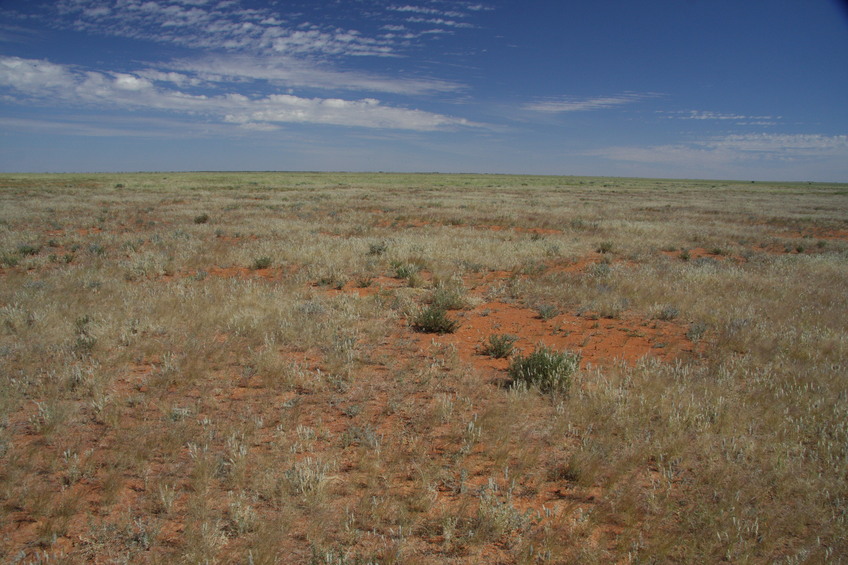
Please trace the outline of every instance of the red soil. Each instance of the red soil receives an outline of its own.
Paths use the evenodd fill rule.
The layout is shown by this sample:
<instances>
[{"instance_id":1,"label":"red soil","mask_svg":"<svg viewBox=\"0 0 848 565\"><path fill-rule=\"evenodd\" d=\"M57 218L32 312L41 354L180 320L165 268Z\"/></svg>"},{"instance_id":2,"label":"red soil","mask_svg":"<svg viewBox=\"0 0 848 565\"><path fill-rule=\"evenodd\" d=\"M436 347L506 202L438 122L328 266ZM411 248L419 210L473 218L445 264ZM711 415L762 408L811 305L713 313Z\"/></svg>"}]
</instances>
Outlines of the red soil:
<instances>
[{"instance_id":1,"label":"red soil","mask_svg":"<svg viewBox=\"0 0 848 565\"><path fill-rule=\"evenodd\" d=\"M518 337L515 345L518 350L528 354L539 343L556 349L577 351L583 355L583 366L610 365L621 360L631 365L646 355L666 361L695 352L694 344L686 337L686 328L673 322L653 320L647 321L633 318L613 319L594 319L568 314L561 314L548 320L542 320L534 310L502 302L488 302L456 316L461 324L454 333L437 336L418 333L419 344L434 342L454 346L462 360L489 373L505 370L509 362L505 359L494 359L481 353L491 334L510 334Z\"/></svg>"}]
</instances>

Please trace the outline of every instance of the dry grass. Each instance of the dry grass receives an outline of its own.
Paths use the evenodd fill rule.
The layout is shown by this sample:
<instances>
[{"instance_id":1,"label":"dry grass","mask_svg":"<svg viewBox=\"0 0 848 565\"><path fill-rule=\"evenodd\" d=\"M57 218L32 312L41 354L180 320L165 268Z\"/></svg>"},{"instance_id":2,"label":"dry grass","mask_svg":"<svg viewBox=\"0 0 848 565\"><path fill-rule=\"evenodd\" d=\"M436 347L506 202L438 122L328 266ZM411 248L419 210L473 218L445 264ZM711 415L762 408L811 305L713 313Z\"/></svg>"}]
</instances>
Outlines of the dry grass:
<instances>
[{"instance_id":1,"label":"dry grass","mask_svg":"<svg viewBox=\"0 0 848 565\"><path fill-rule=\"evenodd\" d=\"M844 562L848 557L848 391L848 199L845 185L825 185L470 175L198 174L8 175L0 177L0 556L4 562L507 563L711 562L764 563ZM542 340L573 340L585 360L565 395L506 385L509 359L484 354L490 336L509 336L518 356L541 334ZM429 306L448 310L457 334L417 333L415 316ZM527 333L494 327L473 334L495 306L526 313ZM621 350L598 348L614 332L621 333ZM625 354L635 342L648 353Z\"/></svg>"}]
</instances>

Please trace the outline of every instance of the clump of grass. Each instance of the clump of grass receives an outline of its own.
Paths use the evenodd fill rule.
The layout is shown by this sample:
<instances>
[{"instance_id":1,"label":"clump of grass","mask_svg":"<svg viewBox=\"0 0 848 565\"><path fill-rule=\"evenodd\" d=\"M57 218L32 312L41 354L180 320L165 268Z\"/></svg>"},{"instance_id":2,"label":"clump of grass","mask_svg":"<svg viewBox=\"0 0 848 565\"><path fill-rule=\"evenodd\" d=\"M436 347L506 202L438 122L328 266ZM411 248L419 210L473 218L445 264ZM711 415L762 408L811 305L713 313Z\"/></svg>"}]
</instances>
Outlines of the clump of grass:
<instances>
[{"instance_id":1,"label":"clump of grass","mask_svg":"<svg viewBox=\"0 0 848 565\"><path fill-rule=\"evenodd\" d=\"M467 301L463 287L458 285L450 285L440 284L432 291L430 299L433 306L448 310L457 310L467 307Z\"/></svg>"},{"instance_id":2,"label":"clump of grass","mask_svg":"<svg viewBox=\"0 0 848 565\"><path fill-rule=\"evenodd\" d=\"M412 263L408 263L396 261L392 263L395 273L395 277L401 279L409 279L418 274L419 268L418 266Z\"/></svg>"},{"instance_id":3,"label":"clump of grass","mask_svg":"<svg viewBox=\"0 0 848 565\"><path fill-rule=\"evenodd\" d=\"M29 256L38 254L41 248L40 246L26 244L22 244L17 247L17 251L20 256Z\"/></svg>"},{"instance_id":4,"label":"clump of grass","mask_svg":"<svg viewBox=\"0 0 848 565\"><path fill-rule=\"evenodd\" d=\"M514 357L508 369L508 373L513 385L536 387L543 392L561 392L566 393L570 387L572 374L579 368L581 357L579 353L565 351L559 352L540 343L533 352L526 356L520 356Z\"/></svg>"},{"instance_id":5,"label":"clump of grass","mask_svg":"<svg viewBox=\"0 0 848 565\"><path fill-rule=\"evenodd\" d=\"M204 213L194 217L194 220L193 220L195 224L204 224L208 222L210 218L208 214Z\"/></svg>"},{"instance_id":6,"label":"clump of grass","mask_svg":"<svg viewBox=\"0 0 848 565\"><path fill-rule=\"evenodd\" d=\"M691 257L690 251L686 249L682 250L679 256L679 258L683 261L689 261Z\"/></svg>"},{"instance_id":7,"label":"clump of grass","mask_svg":"<svg viewBox=\"0 0 848 565\"><path fill-rule=\"evenodd\" d=\"M357 288L366 288L370 287L373 283L374 279L371 275L367 274L363 274L356 277L355 282Z\"/></svg>"},{"instance_id":8,"label":"clump of grass","mask_svg":"<svg viewBox=\"0 0 848 565\"><path fill-rule=\"evenodd\" d=\"M707 327L704 322L699 321L699 322L692 323L686 333L686 337L691 341L696 342L700 340L703 336L706 331Z\"/></svg>"},{"instance_id":9,"label":"clump of grass","mask_svg":"<svg viewBox=\"0 0 848 565\"><path fill-rule=\"evenodd\" d=\"M540 304L535 307L536 312L542 320L549 320L559 314L559 311L557 307L551 304Z\"/></svg>"},{"instance_id":10,"label":"clump of grass","mask_svg":"<svg viewBox=\"0 0 848 565\"><path fill-rule=\"evenodd\" d=\"M422 309L414 316L412 325L417 331L425 333L435 333L440 334L453 333L458 326L458 322L449 318L445 309L434 304Z\"/></svg>"},{"instance_id":11,"label":"clump of grass","mask_svg":"<svg viewBox=\"0 0 848 565\"><path fill-rule=\"evenodd\" d=\"M250 269L254 270L265 269L269 268L272 264L272 258L265 256L254 259Z\"/></svg>"},{"instance_id":12,"label":"clump of grass","mask_svg":"<svg viewBox=\"0 0 848 565\"><path fill-rule=\"evenodd\" d=\"M597 252L604 254L612 252L613 247L613 243L610 241L604 241L600 242L597 248Z\"/></svg>"},{"instance_id":13,"label":"clump of grass","mask_svg":"<svg viewBox=\"0 0 848 565\"><path fill-rule=\"evenodd\" d=\"M679 310L675 307L670 305L666 305L660 309L660 311L656 313L655 318L661 320L665 321L669 321L677 318L679 314Z\"/></svg>"},{"instance_id":14,"label":"clump of grass","mask_svg":"<svg viewBox=\"0 0 848 565\"><path fill-rule=\"evenodd\" d=\"M86 315L76 319L74 323L75 327L76 339L74 348L76 352L82 355L90 355L97 343L97 339L91 332L90 324L92 320L90 316Z\"/></svg>"},{"instance_id":15,"label":"clump of grass","mask_svg":"<svg viewBox=\"0 0 848 565\"><path fill-rule=\"evenodd\" d=\"M482 353L494 358L507 358L514 352L514 345L518 338L517 336L509 334L494 334L489 336L488 344L483 348Z\"/></svg>"},{"instance_id":16,"label":"clump of grass","mask_svg":"<svg viewBox=\"0 0 848 565\"><path fill-rule=\"evenodd\" d=\"M88 251L93 255L101 256L105 255L106 251L105 247L98 243L91 243L88 247Z\"/></svg>"},{"instance_id":17,"label":"clump of grass","mask_svg":"<svg viewBox=\"0 0 848 565\"><path fill-rule=\"evenodd\" d=\"M369 245L369 250L368 254L377 256L382 255L388 250L388 242L384 241L380 241L378 242L374 242Z\"/></svg>"},{"instance_id":18,"label":"clump of grass","mask_svg":"<svg viewBox=\"0 0 848 565\"><path fill-rule=\"evenodd\" d=\"M11 267L17 266L19 259L14 255L6 253L2 253L4 254L0 254L0 266Z\"/></svg>"}]
</instances>

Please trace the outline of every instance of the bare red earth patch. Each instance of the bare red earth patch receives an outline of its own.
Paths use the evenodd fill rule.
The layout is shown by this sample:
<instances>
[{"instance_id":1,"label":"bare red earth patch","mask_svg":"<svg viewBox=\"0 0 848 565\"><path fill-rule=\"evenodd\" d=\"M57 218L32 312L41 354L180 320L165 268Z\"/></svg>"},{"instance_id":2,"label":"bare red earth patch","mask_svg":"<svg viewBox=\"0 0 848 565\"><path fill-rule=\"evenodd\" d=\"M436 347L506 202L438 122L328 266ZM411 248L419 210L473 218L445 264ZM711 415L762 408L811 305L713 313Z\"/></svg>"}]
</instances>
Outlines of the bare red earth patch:
<instances>
[{"instance_id":1,"label":"bare red earth patch","mask_svg":"<svg viewBox=\"0 0 848 565\"><path fill-rule=\"evenodd\" d=\"M644 357L648 356L667 361L696 352L695 345L686 336L686 328L673 322L633 318L611 319L595 319L568 314L561 314L545 321L534 310L503 302L487 302L455 317L461 323L454 333L441 335L417 334L421 344L433 342L454 346L462 360L487 371L502 370L508 366L508 360L492 358L482 353L490 336L508 334L516 336L515 348L527 354L540 343L559 350L571 350L582 354L584 367L595 365L610 365L620 361L632 364Z\"/></svg>"}]
</instances>

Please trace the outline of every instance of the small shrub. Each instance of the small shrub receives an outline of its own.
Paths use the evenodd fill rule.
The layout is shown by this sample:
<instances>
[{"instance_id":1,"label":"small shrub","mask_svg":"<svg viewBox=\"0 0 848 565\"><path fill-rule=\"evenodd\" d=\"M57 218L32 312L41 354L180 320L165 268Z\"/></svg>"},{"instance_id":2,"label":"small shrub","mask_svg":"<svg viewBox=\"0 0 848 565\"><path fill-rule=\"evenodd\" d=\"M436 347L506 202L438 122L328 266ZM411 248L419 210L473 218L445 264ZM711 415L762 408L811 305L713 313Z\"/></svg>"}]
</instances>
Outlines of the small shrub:
<instances>
[{"instance_id":1,"label":"small shrub","mask_svg":"<svg viewBox=\"0 0 848 565\"><path fill-rule=\"evenodd\" d=\"M105 255L106 251L105 247L103 245L96 243L91 243L88 247L88 252L94 255L101 256Z\"/></svg>"},{"instance_id":2,"label":"small shrub","mask_svg":"<svg viewBox=\"0 0 848 565\"><path fill-rule=\"evenodd\" d=\"M413 326L418 332L443 334L446 333L453 333L458 326L458 322L447 317L446 309L433 305L431 305L419 311L414 317L413 322Z\"/></svg>"},{"instance_id":3,"label":"small shrub","mask_svg":"<svg viewBox=\"0 0 848 565\"><path fill-rule=\"evenodd\" d=\"M514 335L508 334L494 334L489 336L489 341L482 351L484 354L494 358L506 358L510 356L514 349L514 345L518 338Z\"/></svg>"},{"instance_id":4,"label":"small shrub","mask_svg":"<svg viewBox=\"0 0 848 565\"><path fill-rule=\"evenodd\" d=\"M588 275L594 278L604 278L610 275L612 271L610 264L606 262L601 262L590 265L587 271Z\"/></svg>"},{"instance_id":5,"label":"small shrub","mask_svg":"<svg viewBox=\"0 0 848 565\"><path fill-rule=\"evenodd\" d=\"M690 252L687 250L682 250L679 256L681 260L685 261L689 261L691 257Z\"/></svg>"},{"instance_id":6,"label":"small shrub","mask_svg":"<svg viewBox=\"0 0 848 565\"><path fill-rule=\"evenodd\" d=\"M39 246L24 244L18 246L17 251L20 256L29 256L38 254L41 248Z\"/></svg>"},{"instance_id":7,"label":"small shrub","mask_svg":"<svg viewBox=\"0 0 848 565\"><path fill-rule=\"evenodd\" d=\"M319 286L328 286L334 289L339 290L343 288L347 281L345 277L335 272L330 273L320 277L317 282Z\"/></svg>"},{"instance_id":8,"label":"small shrub","mask_svg":"<svg viewBox=\"0 0 848 565\"><path fill-rule=\"evenodd\" d=\"M369 250L368 255L376 255L378 256L384 254L388 249L388 243L385 241L378 242L372 243L369 246Z\"/></svg>"},{"instance_id":9,"label":"small shrub","mask_svg":"<svg viewBox=\"0 0 848 565\"><path fill-rule=\"evenodd\" d=\"M11 267L17 266L19 261L18 257L8 253L0 254L0 266Z\"/></svg>"},{"instance_id":10,"label":"small shrub","mask_svg":"<svg viewBox=\"0 0 848 565\"><path fill-rule=\"evenodd\" d=\"M269 268L272 264L272 258L265 256L258 258L254 259L250 269L256 270Z\"/></svg>"},{"instance_id":11,"label":"small shrub","mask_svg":"<svg viewBox=\"0 0 848 565\"><path fill-rule=\"evenodd\" d=\"M597 251L600 253L605 254L611 252L613 248L613 243L609 241L602 241L598 246Z\"/></svg>"},{"instance_id":12,"label":"small shrub","mask_svg":"<svg viewBox=\"0 0 848 565\"><path fill-rule=\"evenodd\" d=\"M535 309L537 313L542 320L549 320L556 316L559 312L556 306L549 304L540 304L542 305L537 305Z\"/></svg>"},{"instance_id":13,"label":"small shrub","mask_svg":"<svg viewBox=\"0 0 848 565\"><path fill-rule=\"evenodd\" d=\"M675 319L679 314L679 310L673 306L667 305L662 308L656 315L655 317L660 320L669 321Z\"/></svg>"},{"instance_id":14,"label":"small shrub","mask_svg":"<svg viewBox=\"0 0 848 565\"><path fill-rule=\"evenodd\" d=\"M521 355L514 357L508 370L508 374L513 384L538 387L541 392L567 392L570 386L571 376L580 366L581 354L569 351L559 352L543 345L538 345L534 351L526 357Z\"/></svg>"},{"instance_id":15,"label":"small shrub","mask_svg":"<svg viewBox=\"0 0 848 565\"><path fill-rule=\"evenodd\" d=\"M395 277L401 279L409 279L418 273L419 269L417 265L410 263L397 262L393 262L392 265L395 271Z\"/></svg>"},{"instance_id":16,"label":"small shrub","mask_svg":"<svg viewBox=\"0 0 848 565\"><path fill-rule=\"evenodd\" d=\"M454 285L446 285L440 284L431 292L431 304L436 307L448 310L456 310L464 308L468 305L464 292L465 289L460 286Z\"/></svg>"},{"instance_id":17,"label":"small shrub","mask_svg":"<svg viewBox=\"0 0 848 565\"><path fill-rule=\"evenodd\" d=\"M692 324L690 326L686 333L686 337L691 341L696 342L700 340L703 336L706 331L707 327L705 323L700 321Z\"/></svg>"},{"instance_id":18,"label":"small shrub","mask_svg":"<svg viewBox=\"0 0 848 565\"><path fill-rule=\"evenodd\" d=\"M208 214L204 213L193 218L195 219L193 220L195 224L204 224L208 222L210 218Z\"/></svg>"}]
</instances>

